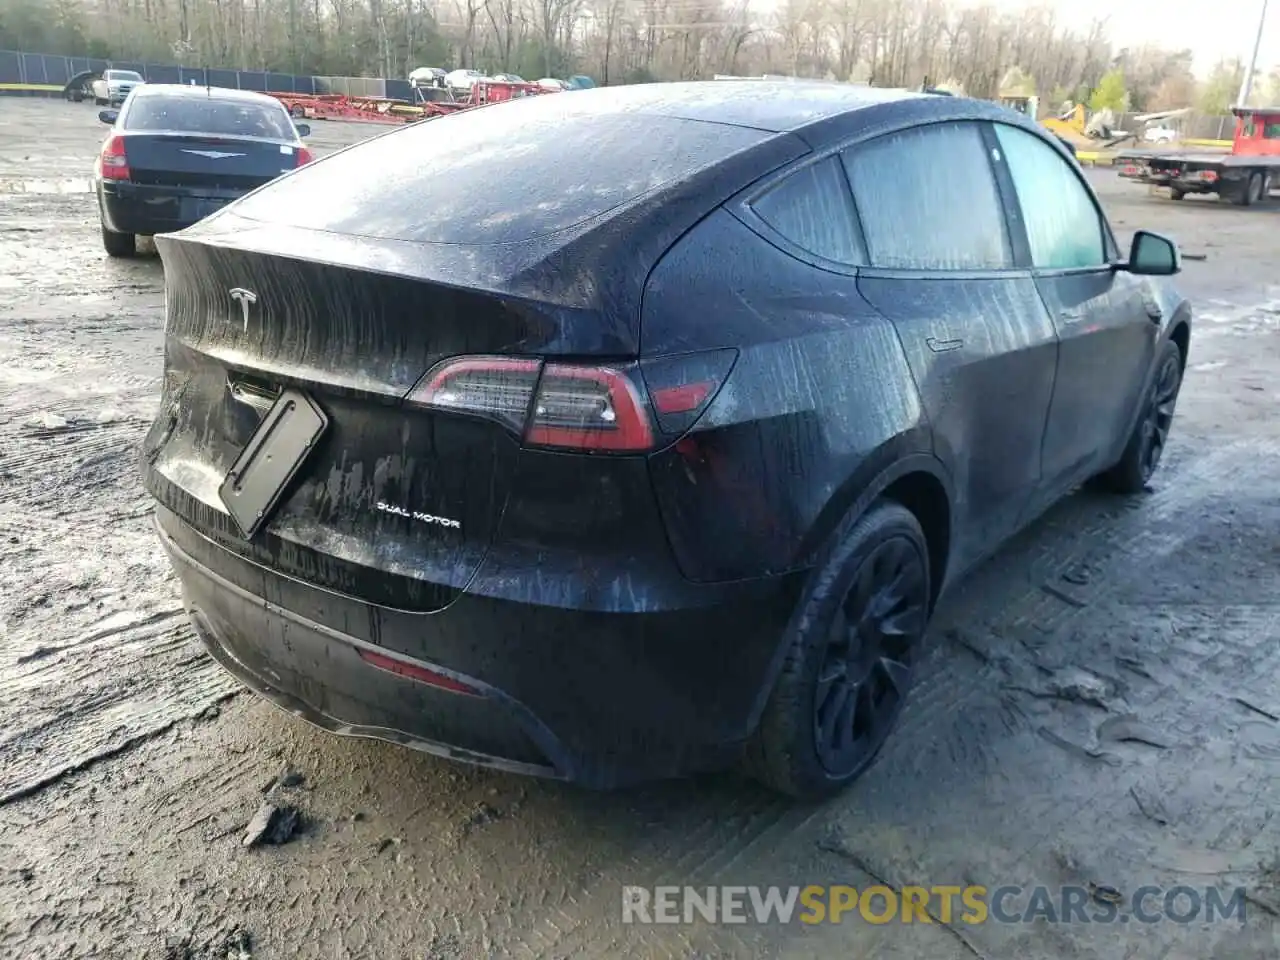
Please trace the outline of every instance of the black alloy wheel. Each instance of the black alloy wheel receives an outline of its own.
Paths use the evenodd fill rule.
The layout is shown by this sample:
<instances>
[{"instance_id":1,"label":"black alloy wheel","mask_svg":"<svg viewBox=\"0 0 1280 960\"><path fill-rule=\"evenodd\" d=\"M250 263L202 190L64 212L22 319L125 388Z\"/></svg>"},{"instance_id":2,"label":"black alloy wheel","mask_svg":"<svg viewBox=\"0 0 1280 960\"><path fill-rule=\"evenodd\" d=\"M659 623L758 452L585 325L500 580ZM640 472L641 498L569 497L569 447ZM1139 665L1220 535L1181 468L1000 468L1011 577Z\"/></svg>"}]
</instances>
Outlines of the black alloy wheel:
<instances>
[{"instance_id":1,"label":"black alloy wheel","mask_svg":"<svg viewBox=\"0 0 1280 960\"><path fill-rule=\"evenodd\" d=\"M1175 351L1165 351L1148 397L1141 428L1142 434L1140 466L1143 483L1149 481L1159 463L1166 445L1174 414L1181 381L1180 357L1175 347Z\"/></svg>"},{"instance_id":2,"label":"black alloy wheel","mask_svg":"<svg viewBox=\"0 0 1280 960\"><path fill-rule=\"evenodd\" d=\"M814 743L822 766L833 777L845 778L865 767L881 746L904 704L910 683L914 650L928 615L927 575L915 544L903 537L895 537L879 544L856 571L852 585L834 615L817 679L813 701Z\"/></svg>"},{"instance_id":3,"label":"black alloy wheel","mask_svg":"<svg viewBox=\"0 0 1280 960\"><path fill-rule=\"evenodd\" d=\"M1102 486L1116 493L1129 494L1140 492L1146 488L1162 458L1172 423L1182 379L1183 357L1178 344L1165 340L1160 348L1154 375L1144 394L1138 418L1121 458L1112 468L1099 475L1097 479Z\"/></svg>"},{"instance_id":4,"label":"black alloy wheel","mask_svg":"<svg viewBox=\"0 0 1280 960\"><path fill-rule=\"evenodd\" d=\"M831 796L851 783L869 767L888 738L906 699L932 605L930 552L918 518L901 503L885 499L872 504L862 515L848 517L834 534L808 579L784 641L786 655L744 759L748 772L774 790L810 801Z\"/></svg>"}]
</instances>

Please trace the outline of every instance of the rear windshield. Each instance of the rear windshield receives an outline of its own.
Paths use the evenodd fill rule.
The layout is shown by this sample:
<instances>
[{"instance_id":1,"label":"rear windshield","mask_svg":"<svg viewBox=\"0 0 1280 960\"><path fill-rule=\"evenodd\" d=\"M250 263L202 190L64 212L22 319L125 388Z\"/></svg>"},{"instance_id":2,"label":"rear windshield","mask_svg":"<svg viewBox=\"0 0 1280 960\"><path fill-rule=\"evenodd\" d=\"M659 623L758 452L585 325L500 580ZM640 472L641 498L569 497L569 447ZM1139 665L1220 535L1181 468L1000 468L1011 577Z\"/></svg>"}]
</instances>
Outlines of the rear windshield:
<instances>
[{"instance_id":1,"label":"rear windshield","mask_svg":"<svg viewBox=\"0 0 1280 960\"><path fill-rule=\"evenodd\" d=\"M105 79L110 80L124 80L141 82L142 78L140 74L132 71L118 70L108 70L105 74Z\"/></svg>"},{"instance_id":2,"label":"rear windshield","mask_svg":"<svg viewBox=\"0 0 1280 960\"><path fill-rule=\"evenodd\" d=\"M518 99L422 122L345 150L297 172L238 203L236 213L248 218L351 235L424 242L469 243L516 242L550 234L605 212L666 183L679 180L774 135L754 129L635 113L594 113L591 97L585 105L568 102L578 98L559 93Z\"/></svg>"},{"instance_id":3,"label":"rear windshield","mask_svg":"<svg viewBox=\"0 0 1280 960\"><path fill-rule=\"evenodd\" d=\"M153 95L133 100L125 118L124 129L140 131L193 132L226 135L250 136L293 141L295 137L291 121L282 106L260 104L238 100L221 100L214 98L173 97Z\"/></svg>"}]
</instances>

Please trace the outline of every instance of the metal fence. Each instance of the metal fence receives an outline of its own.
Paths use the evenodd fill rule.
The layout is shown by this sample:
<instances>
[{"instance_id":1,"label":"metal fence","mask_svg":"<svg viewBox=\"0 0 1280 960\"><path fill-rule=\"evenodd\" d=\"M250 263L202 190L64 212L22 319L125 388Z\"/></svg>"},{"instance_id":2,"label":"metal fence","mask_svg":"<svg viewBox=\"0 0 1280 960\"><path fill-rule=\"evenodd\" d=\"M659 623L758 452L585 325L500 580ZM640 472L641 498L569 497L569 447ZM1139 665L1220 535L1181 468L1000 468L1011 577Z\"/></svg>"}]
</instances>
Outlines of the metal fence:
<instances>
[{"instance_id":1,"label":"metal fence","mask_svg":"<svg viewBox=\"0 0 1280 960\"><path fill-rule=\"evenodd\" d=\"M0 89L29 90L33 92L57 92L77 73L113 68L136 71L148 82L206 85L256 91L288 92L311 94L343 94L355 96L412 100L412 88L408 81L378 78L305 76L268 71L243 71L127 61L106 60L0 50Z\"/></svg>"}]
</instances>

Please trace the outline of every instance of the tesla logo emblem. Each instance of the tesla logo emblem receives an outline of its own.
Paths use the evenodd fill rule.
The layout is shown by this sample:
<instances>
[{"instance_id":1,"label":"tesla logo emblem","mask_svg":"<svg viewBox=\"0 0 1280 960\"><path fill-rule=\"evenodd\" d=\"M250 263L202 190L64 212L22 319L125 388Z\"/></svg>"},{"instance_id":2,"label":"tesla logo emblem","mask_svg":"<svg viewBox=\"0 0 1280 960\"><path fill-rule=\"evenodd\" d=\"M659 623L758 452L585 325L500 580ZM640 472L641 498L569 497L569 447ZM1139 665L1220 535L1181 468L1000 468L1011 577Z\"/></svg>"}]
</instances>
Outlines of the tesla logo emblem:
<instances>
[{"instance_id":1,"label":"tesla logo emblem","mask_svg":"<svg viewBox=\"0 0 1280 960\"><path fill-rule=\"evenodd\" d=\"M250 306L257 302L257 296L253 291L242 288L232 288L229 292L230 298L239 303L242 311L243 323L243 330L247 333L250 311Z\"/></svg>"}]
</instances>

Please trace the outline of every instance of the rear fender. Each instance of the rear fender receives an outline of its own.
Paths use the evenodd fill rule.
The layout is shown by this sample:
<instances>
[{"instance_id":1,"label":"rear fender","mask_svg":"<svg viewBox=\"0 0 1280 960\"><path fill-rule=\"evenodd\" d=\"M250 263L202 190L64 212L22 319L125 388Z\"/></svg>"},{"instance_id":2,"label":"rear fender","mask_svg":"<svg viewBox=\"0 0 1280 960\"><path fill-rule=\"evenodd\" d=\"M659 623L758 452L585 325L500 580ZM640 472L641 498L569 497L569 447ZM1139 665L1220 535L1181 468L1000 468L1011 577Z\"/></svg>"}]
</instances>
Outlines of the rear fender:
<instances>
[{"instance_id":1,"label":"rear fender","mask_svg":"<svg viewBox=\"0 0 1280 960\"><path fill-rule=\"evenodd\" d=\"M919 452L918 445L925 430L921 429L896 436L868 456L846 483L832 496L814 524L806 541L810 546L808 559L811 569L817 569L863 514L899 480L915 473L925 473L936 479L945 493L948 506L954 502L952 481L942 462L931 453ZM800 612L805 605L810 587L807 583L800 593L787 628L780 638L758 692L748 723L748 729L755 730L784 664ZM948 564L941 572L931 571L936 598L944 588ZM948 509L947 543L954 543L953 511Z\"/></svg>"},{"instance_id":2,"label":"rear fender","mask_svg":"<svg viewBox=\"0 0 1280 960\"><path fill-rule=\"evenodd\" d=\"M1157 341L1151 365L1145 373L1144 387L1137 395L1138 399L1125 424L1125 428L1116 440L1110 460L1112 465L1120 459L1144 409L1144 400L1158 371L1159 357L1164 343L1174 338L1175 331L1182 327L1185 331L1187 350L1180 346L1183 373L1187 366L1192 325L1191 307L1189 301L1182 298L1170 287L1164 287L1158 301L1162 307L1169 303L1176 303L1169 320L1164 323Z\"/></svg>"}]
</instances>

